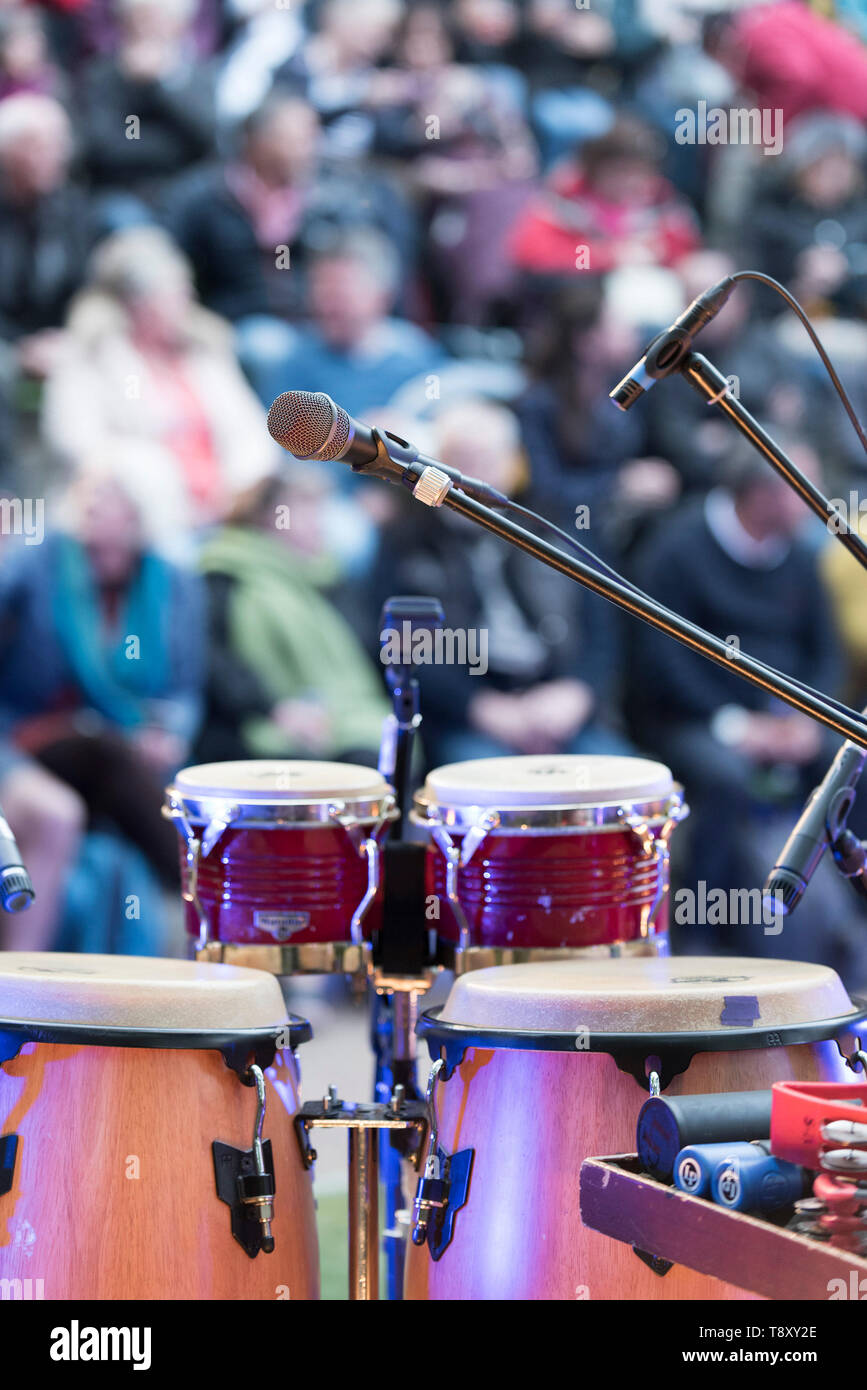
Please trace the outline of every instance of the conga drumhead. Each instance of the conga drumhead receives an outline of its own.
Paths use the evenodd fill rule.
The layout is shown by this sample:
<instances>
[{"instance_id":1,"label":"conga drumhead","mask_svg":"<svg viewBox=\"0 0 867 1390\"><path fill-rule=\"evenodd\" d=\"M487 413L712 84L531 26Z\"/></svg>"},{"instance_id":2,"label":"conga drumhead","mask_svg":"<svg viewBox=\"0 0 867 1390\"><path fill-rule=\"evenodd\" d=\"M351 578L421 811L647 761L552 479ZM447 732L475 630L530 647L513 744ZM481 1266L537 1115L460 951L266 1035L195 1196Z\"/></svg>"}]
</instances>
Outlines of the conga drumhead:
<instances>
[{"instance_id":1,"label":"conga drumhead","mask_svg":"<svg viewBox=\"0 0 867 1390\"><path fill-rule=\"evenodd\" d=\"M826 966L770 959L691 957L637 957L608 960L569 959L490 968L467 973L456 980L441 1015L441 1021L492 1029L565 1032L580 1026L599 1033L664 1034L771 1028L843 1017L856 1009L837 974Z\"/></svg>"},{"instance_id":2,"label":"conga drumhead","mask_svg":"<svg viewBox=\"0 0 867 1390\"><path fill-rule=\"evenodd\" d=\"M659 762L625 756L585 755L531 755L473 760L446 765L429 772L422 795L423 800L454 806L480 805L505 809L519 807L553 807L652 802L671 795L674 785L671 771Z\"/></svg>"},{"instance_id":3,"label":"conga drumhead","mask_svg":"<svg viewBox=\"0 0 867 1390\"><path fill-rule=\"evenodd\" d=\"M181 769L174 778L173 790L183 798L198 800L211 797L243 802L304 802L354 800L384 797L390 790L389 785L376 770L361 765L316 761L268 759L204 764Z\"/></svg>"},{"instance_id":4,"label":"conga drumhead","mask_svg":"<svg viewBox=\"0 0 867 1390\"><path fill-rule=\"evenodd\" d=\"M23 952L0 952L0 1020L143 1028L155 1030L198 1030L210 1032L279 1027L288 1017L277 978L265 972L227 965L145 957Z\"/></svg>"}]
</instances>

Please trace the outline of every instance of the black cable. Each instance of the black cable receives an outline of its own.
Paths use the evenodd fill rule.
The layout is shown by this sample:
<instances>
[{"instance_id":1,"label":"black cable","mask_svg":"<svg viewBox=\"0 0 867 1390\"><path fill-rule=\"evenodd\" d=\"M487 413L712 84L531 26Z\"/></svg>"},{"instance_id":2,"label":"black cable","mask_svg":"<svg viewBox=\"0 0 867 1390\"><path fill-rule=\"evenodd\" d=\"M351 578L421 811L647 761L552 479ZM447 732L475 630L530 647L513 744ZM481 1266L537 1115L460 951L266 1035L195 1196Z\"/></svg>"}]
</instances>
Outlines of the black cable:
<instances>
[{"instance_id":1,"label":"black cable","mask_svg":"<svg viewBox=\"0 0 867 1390\"><path fill-rule=\"evenodd\" d=\"M806 330L846 411L865 452L867 452L867 435L859 420L847 393L833 365L806 312L792 294L779 282L772 277L761 272L753 271L738 271L733 274L732 279L736 281L745 280L753 280L768 285L782 297L799 319Z\"/></svg>"},{"instance_id":2,"label":"black cable","mask_svg":"<svg viewBox=\"0 0 867 1390\"><path fill-rule=\"evenodd\" d=\"M533 523L544 527L564 541L598 569L629 589L639 597L650 602L657 602L652 597L616 570L576 538L543 516L509 498L507 504L498 504L504 509L514 512ZM783 677L804 692L822 698L839 711L850 717L853 712L846 704L763 662L754 656L752 660L771 676ZM863 722L867 729L867 716Z\"/></svg>"}]
</instances>

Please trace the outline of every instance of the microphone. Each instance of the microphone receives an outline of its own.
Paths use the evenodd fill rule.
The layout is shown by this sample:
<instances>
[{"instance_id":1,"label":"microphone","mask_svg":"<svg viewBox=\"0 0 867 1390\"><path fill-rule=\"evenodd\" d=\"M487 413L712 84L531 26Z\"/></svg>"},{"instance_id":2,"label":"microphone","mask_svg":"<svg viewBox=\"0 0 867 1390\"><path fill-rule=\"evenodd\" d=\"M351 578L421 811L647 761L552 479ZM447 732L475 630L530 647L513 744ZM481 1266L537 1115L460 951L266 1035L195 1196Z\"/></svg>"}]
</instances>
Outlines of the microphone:
<instances>
[{"instance_id":1,"label":"microphone","mask_svg":"<svg viewBox=\"0 0 867 1390\"><path fill-rule=\"evenodd\" d=\"M396 484L415 486L419 483L418 470L407 476L407 469L412 465L439 470L447 489L447 480L478 500L500 506L509 505L509 498L482 480L464 476L457 470L421 453L416 446L389 431L381 431L354 419L328 395L322 392L288 391L277 397L269 409L267 423L269 432L278 444L299 459L347 462L355 472L369 473Z\"/></svg>"},{"instance_id":2,"label":"microphone","mask_svg":"<svg viewBox=\"0 0 867 1390\"><path fill-rule=\"evenodd\" d=\"M727 301L736 283L735 276L727 276L695 298L670 327L659 334L651 342L640 360L608 395L619 409L625 412L658 380L678 370L692 346L692 340L718 313Z\"/></svg>"},{"instance_id":3,"label":"microphone","mask_svg":"<svg viewBox=\"0 0 867 1390\"><path fill-rule=\"evenodd\" d=\"M0 810L0 906L5 912L16 913L24 910L30 906L34 899L35 895L31 880L23 864L22 857L9 824Z\"/></svg>"},{"instance_id":4,"label":"microphone","mask_svg":"<svg viewBox=\"0 0 867 1390\"><path fill-rule=\"evenodd\" d=\"M820 784L810 795L797 822L764 886L764 897L785 915L794 911L801 899L827 848L842 826L854 799L854 789L863 770L867 752L848 739L841 747Z\"/></svg>"}]
</instances>

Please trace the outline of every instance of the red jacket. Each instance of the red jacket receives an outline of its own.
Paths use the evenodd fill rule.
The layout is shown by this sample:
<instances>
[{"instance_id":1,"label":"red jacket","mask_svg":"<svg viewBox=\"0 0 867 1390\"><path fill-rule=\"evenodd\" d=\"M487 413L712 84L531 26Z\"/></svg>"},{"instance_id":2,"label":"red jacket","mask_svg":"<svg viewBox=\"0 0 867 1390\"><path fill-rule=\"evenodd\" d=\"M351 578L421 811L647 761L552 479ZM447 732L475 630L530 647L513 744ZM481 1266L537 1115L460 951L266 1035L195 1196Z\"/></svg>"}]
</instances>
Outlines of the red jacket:
<instances>
[{"instance_id":1,"label":"red jacket","mask_svg":"<svg viewBox=\"0 0 867 1390\"><path fill-rule=\"evenodd\" d=\"M588 186L582 172L570 163L554 173L543 190L529 203L511 235L510 248L512 259L520 267L540 273L568 272L583 268L593 274L606 272L622 264L635 264L637 257L623 249L628 242L640 241L647 250L647 263L669 267L702 243L696 219L689 205L662 176L654 181L651 197L642 204L609 203Z\"/></svg>"},{"instance_id":2,"label":"red jacket","mask_svg":"<svg viewBox=\"0 0 867 1390\"><path fill-rule=\"evenodd\" d=\"M836 23L816 14L797 0L784 0L747 9L736 18L726 49L720 56L745 88L754 94L760 106L784 111L785 120L818 107L851 114L867 120L867 50L856 37Z\"/></svg>"}]
</instances>

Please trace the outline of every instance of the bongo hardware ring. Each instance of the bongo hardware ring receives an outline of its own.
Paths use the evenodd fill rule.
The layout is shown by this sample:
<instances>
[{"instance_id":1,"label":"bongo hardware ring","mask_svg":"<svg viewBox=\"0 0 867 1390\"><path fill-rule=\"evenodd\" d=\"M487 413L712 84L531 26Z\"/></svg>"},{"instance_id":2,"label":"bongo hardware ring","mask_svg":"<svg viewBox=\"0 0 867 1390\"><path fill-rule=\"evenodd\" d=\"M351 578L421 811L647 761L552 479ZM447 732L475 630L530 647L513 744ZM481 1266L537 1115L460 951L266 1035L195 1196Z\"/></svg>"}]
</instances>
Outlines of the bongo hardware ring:
<instances>
[{"instance_id":1,"label":"bongo hardware ring","mask_svg":"<svg viewBox=\"0 0 867 1390\"><path fill-rule=\"evenodd\" d=\"M344 831L359 856L367 859L368 876L366 892L353 911L350 926L350 937L352 944L361 947L366 946L362 933L363 922L378 891L380 883L380 846L379 837L385 824L394 818L394 797L389 797L384 809L374 824L369 834L365 834L362 828L346 814L345 802L333 803L328 807L329 818Z\"/></svg>"},{"instance_id":2,"label":"bongo hardware ring","mask_svg":"<svg viewBox=\"0 0 867 1390\"><path fill-rule=\"evenodd\" d=\"M458 951L463 955L469 949L471 940L471 929L460 898L458 874L460 868L467 865L490 831L501 823L498 811L487 811L469 830L460 846L456 845L437 811L431 815L431 832L446 861L446 893L459 927Z\"/></svg>"},{"instance_id":3,"label":"bongo hardware ring","mask_svg":"<svg viewBox=\"0 0 867 1390\"><path fill-rule=\"evenodd\" d=\"M239 964L253 963L242 959L246 948L215 940L207 911L200 897L198 884L200 863L209 856L225 831L234 825L254 827L259 821L243 814L240 803L228 804L216 815L208 818L203 829L198 831L191 823L188 806L176 792L170 790L163 814L177 824L183 838L185 878L181 892L182 899L194 909L199 929L194 949L199 953L208 953L216 947L222 959L231 957ZM323 814L311 820L311 825L321 826L325 821L344 833L354 853L367 861L367 884L363 895L351 913L349 946L356 960L346 967L355 971L360 956L362 968L370 969L371 945L363 938L363 923L380 887L380 836L384 826L397 816L394 795L384 797L378 814L368 830L349 813L346 801L332 801L323 808ZM304 949L308 956L323 951L342 956L343 942L331 943L310 943ZM321 970L333 968L333 962L315 961L308 967ZM266 817L262 823L272 828L281 821ZM304 823L291 817L289 823L296 827Z\"/></svg>"},{"instance_id":4,"label":"bongo hardware ring","mask_svg":"<svg viewBox=\"0 0 867 1390\"><path fill-rule=\"evenodd\" d=\"M413 1208L414 1218L412 1232L413 1245L419 1246L427 1242L432 1260L437 1261L451 1242L457 1213L467 1202L474 1152L471 1148L449 1155L439 1144L435 1097L436 1084L446 1067L441 1058L434 1063L429 1077L425 1101L429 1124L427 1150L423 1174L419 1181Z\"/></svg>"},{"instance_id":5,"label":"bongo hardware ring","mask_svg":"<svg viewBox=\"0 0 867 1390\"><path fill-rule=\"evenodd\" d=\"M619 808L618 819L631 830L638 840L646 858L655 858L657 879L655 897L650 907L642 909L641 935L647 936L656 919L663 902L669 891L670 838L678 823L689 814L689 808L683 802L670 805L668 817L656 832L650 822L624 807Z\"/></svg>"},{"instance_id":6,"label":"bongo hardware ring","mask_svg":"<svg viewBox=\"0 0 867 1390\"><path fill-rule=\"evenodd\" d=\"M548 957L558 950L571 956L577 948L526 947L510 948L473 945L473 930L460 895L459 871L469 864L488 834L497 831L507 834L531 829L535 832L557 834L569 826L582 825L587 828L632 832L639 845L643 859L656 859L656 888L652 903L642 907L639 936L636 942L619 943L618 952L647 944L668 889L669 839L676 825L690 813L680 793L666 797L660 819L638 814L632 806L613 804L603 808L601 820L596 819L595 814L564 818L562 813L551 816L551 809L535 808L530 812L513 809L506 811L490 809L465 820L458 812L453 822L463 835L461 845L455 843L439 806L431 800L425 803L423 821L445 862L445 893L458 927L458 939L454 949L453 967L459 973L475 964L497 964Z\"/></svg>"},{"instance_id":7,"label":"bongo hardware ring","mask_svg":"<svg viewBox=\"0 0 867 1390\"><path fill-rule=\"evenodd\" d=\"M166 814L179 825L186 847L185 853L186 883L182 884L181 893L182 899L193 907L199 924L199 934L196 944L196 950L204 950L210 941L210 922L198 893L198 871L201 858L207 857L219 838L238 813L239 808L233 804L223 816L207 824L203 835L198 835L191 825L182 801L171 794Z\"/></svg>"}]
</instances>

